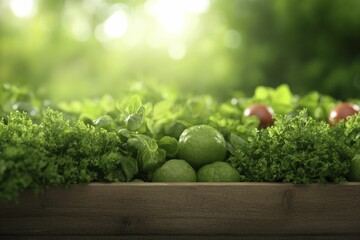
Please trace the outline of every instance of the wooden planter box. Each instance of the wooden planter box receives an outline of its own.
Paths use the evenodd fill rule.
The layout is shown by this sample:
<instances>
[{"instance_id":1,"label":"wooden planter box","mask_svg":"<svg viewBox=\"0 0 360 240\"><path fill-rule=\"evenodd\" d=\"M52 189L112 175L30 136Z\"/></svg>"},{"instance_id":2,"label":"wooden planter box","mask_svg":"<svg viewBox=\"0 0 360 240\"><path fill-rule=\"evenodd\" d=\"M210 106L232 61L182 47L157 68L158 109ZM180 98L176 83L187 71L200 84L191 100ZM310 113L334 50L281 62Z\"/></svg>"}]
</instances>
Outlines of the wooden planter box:
<instances>
[{"instance_id":1,"label":"wooden planter box","mask_svg":"<svg viewBox=\"0 0 360 240\"><path fill-rule=\"evenodd\" d=\"M20 198L18 203L0 203L0 239L141 239L265 239L360 239L360 183L299 185L279 183L116 183L109 184L93 183L86 185L74 185L68 189L60 188L51 188L44 195L36 196L29 192L24 193Z\"/></svg>"}]
</instances>

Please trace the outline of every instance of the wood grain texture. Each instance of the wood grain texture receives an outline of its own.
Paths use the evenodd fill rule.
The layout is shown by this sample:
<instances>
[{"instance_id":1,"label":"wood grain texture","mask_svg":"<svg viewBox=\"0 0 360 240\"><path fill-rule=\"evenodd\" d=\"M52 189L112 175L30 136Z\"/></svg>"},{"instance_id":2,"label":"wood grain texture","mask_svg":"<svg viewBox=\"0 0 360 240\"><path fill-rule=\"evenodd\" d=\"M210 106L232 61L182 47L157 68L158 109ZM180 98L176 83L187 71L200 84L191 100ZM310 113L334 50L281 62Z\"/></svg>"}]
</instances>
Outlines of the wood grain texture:
<instances>
[{"instance_id":1,"label":"wood grain texture","mask_svg":"<svg viewBox=\"0 0 360 240\"><path fill-rule=\"evenodd\" d=\"M282 236L311 236L315 239L326 239L320 237L341 236L351 239L360 237L360 183L316 185L300 185L277 183L126 183L115 183L109 184L93 183L86 185L75 185L68 189L58 188L51 188L43 196L36 196L28 192L22 195L18 203L0 203L0 236L16 237L21 235L26 236L79 236L107 236L117 235L128 236L179 236L179 238L189 236L228 236L231 240L233 236L246 236L250 239L257 236L273 236L275 240Z\"/></svg>"}]
</instances>

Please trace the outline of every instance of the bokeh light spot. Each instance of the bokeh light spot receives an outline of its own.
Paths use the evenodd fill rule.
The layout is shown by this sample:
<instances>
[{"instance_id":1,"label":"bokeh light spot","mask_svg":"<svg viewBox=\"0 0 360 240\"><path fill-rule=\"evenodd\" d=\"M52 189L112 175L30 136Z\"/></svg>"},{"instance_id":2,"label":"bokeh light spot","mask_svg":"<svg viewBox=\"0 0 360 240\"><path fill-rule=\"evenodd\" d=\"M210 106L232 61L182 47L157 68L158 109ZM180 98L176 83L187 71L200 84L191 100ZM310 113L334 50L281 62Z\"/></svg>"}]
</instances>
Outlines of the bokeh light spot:
<instances>
[{"instance_id":1,"label":"bokeh light spot","mask_svg":"<svg viewBox=\"0 0 360 240\"><path fill-rule=\"evenodd\" d=\"M187 11L192 13L201 14L205 13L209 9L210 3L210 1L208 0L183 0L180 2L182 2L184 6Z\"/></svg>"},{"instance_id":2,"label":"bokeh light spot","mask_svg":"<svg viewBox=\"0 0 360 240\"><path fill-rule=\"evenodd\" d=\"M11 0L10 3L10 7L13 13L18 17L23 18L27 18L33 16L35 13L35 4L36 4L35 0Z\"/></svg>"},{"instance_id":3,"label":"bokeh light spot","mask_svg":"<svg viewBox=\"0 0 360 240\"><path fill-rule=\"evenodd\" d=\"M166 33L170 35L179 35L184 33L190 20L188 14L190 13L201 14L207 11L209 7L209 0L171 0L173 1L165 0L148 0L145 5L145 10L149 15L153 16Z\"/></svg>"},{"instance_id":4,"label":"bokeh light spot","mask_svg":"<svg viewBox=\"0 0 360 240\"><path fill-rule=\"evenodd\" d=\"M126 33L128 26L128 19L127 15L124 11L120 10L118 10L112 14L104 23L104 31L105 33L108 37L113 39L121 37Z\"/></svg>"}]
</instances>

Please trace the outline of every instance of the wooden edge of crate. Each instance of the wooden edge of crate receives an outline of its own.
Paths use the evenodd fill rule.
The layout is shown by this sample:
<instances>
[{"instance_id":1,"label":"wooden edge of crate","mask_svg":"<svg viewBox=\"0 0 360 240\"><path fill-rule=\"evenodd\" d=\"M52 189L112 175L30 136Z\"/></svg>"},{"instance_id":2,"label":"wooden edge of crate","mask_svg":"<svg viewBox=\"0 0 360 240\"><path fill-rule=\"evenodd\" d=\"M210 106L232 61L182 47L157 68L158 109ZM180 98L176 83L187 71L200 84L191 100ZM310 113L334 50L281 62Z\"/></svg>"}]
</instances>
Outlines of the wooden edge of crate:
<instances>
[{"instance_id":1,"label":"wooden edge of crate","mask_svg":"<svg viewBox=\"0 0 360 240\"><path fill-rule=\"evenodd\" d=\"M101 183L79 184L73 185L68 188L58 187L49 188L44 194L37 196L30 192L23 193L17 202L0 203L0 236L96 236L229 236L327 236L360 236L360 183L351 182L342 184L321 184L299 185L288 183Z\"/></svg>"}]
</instances>

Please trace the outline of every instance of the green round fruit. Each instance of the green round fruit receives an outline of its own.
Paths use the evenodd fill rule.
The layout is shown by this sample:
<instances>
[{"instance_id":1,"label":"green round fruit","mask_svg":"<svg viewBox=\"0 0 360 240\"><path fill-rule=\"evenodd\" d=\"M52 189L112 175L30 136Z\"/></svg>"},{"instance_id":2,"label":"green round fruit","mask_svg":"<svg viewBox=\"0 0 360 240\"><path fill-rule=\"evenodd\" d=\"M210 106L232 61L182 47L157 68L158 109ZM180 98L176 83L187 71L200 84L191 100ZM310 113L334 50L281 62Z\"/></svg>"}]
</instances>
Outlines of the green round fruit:
<instances>
[{"instance_id":1,"label":"green round fruit","mask_svg":"<svg viewBox=\"0 0 360 240\"><path fill-rule=\"evenodd\" d=\"M353 158L351 162L350 173L350 179L351 181L360 182L360 153Z\"/></svg>"},{"instance_id":2,"label":"green round fruit","mask_svg":"<svg viewBox=\"0 0 360 240\"><path fill-rule=\"evenodd\" d=\"M154 182L196 182L196 173L194 169L184 160L172 159L163 164L161 167L155 170L152 180Z\"/></svg>"},{"instance_id":3,"label":"green round fruit","mask_svg":"<svg viewBox=\"0 0 360 240\"><path fill-rule=\"evenodd\" d=\"M224 161L226 156L226 144L224 138L220 132L214 128L208 125L197 125L191 127L187 129L180 135L179 142L179 150L178 154L179 158L186 160L192 167L196 170L205 165L218 161Z\"/></svg>"},{"instance_id":4,"label":"green round fruit","mask_svg":"<svg viewBox=\"0 0 360 240\"><path fill-rule=\"evenodd\" d=\"M216 162L209 164L202 167L197 173L197 181L200 182L239 182L241 178L241 177L238 171L228 163L224 162Z\"/></svg>"}]
</instances>

